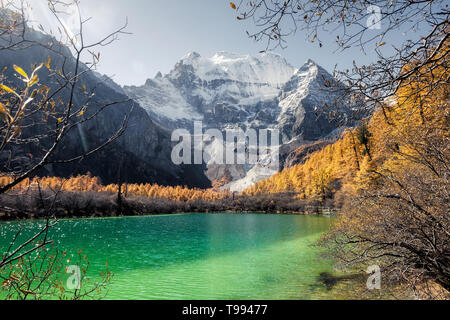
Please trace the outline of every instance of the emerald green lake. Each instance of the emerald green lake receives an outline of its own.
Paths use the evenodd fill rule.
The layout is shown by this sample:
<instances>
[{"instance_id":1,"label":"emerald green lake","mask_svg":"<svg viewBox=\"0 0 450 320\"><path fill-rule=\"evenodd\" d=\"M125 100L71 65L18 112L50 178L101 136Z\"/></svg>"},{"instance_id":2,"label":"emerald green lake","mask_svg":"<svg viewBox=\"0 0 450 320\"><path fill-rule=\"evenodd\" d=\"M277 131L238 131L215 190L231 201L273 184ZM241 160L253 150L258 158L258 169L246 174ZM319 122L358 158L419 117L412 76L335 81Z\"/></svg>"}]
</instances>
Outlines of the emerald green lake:
<instances>
[{"instance_id":1,"label":"emerald green lake","mask_svg":"<svg viewBox=\"0 0 450 320\"><path fill-rule=\"evenodd\" d=\"M79 248L87 255L91 264L88 275L94 278L104 269L106 260L114 277L109 287L108 299L309 299L337 299L333 290L329 290L319 279L320 274L325 272L332 273L332 263L320 257L320 248L312 246L330 226L334 218L310 216L238 214L183 214L177 215L100 219L62 220L51 232L50 237L58 243L58 248L74 255ZM38 229L40 221L0 223L0 249L5 251L19 225L24 226L23 237Z\"/></svg>"}]
</instances>

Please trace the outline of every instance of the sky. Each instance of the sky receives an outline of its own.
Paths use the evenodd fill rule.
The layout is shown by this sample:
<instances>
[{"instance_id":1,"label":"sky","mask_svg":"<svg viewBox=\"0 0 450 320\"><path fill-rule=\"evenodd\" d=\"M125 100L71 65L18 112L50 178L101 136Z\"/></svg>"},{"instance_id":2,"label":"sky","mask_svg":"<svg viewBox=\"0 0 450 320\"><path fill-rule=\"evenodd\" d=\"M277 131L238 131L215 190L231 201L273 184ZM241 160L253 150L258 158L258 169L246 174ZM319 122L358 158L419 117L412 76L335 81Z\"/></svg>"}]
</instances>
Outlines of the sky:
<instances>
[{"instance_id":1,"label":"sky","mask_svg":"<svg viewBox=\"0 0 450 320\"><path fill-rule=\"evenodd\" d=\"M236 12L230 6L230 1L224 0L81 0L82 16L91 18L85 29L87 41L97 40L122 26L128 19L127 35L121 35L119 40L101 49L101 59L98 71L108 75L121 85L143 85L148 78L153 78L157 72L168 73L181 58L188 53L194 51L205 57L212 57L217 51L226 51L241 54L256 54L265 48L265 43L255 41L247 37L246 31L255 28L250 21L237 21ZM365 54L356 48L336 53L335 34L324 34L321 38L323 45L321 49L317 43L311 43L307 41L304 33L299 32L288 38L288 47L284 49L276 49L289 63L296 67L301 67L307 59L311 59L329 71L333 71L337 63L339 69L350 68L354 59L359 64L365 64L375 60L375 52L370 50ZM45 26L50 17L39 11L45 11L45 0L30 0L32 15Z\"/></svg>"}]
</instances>

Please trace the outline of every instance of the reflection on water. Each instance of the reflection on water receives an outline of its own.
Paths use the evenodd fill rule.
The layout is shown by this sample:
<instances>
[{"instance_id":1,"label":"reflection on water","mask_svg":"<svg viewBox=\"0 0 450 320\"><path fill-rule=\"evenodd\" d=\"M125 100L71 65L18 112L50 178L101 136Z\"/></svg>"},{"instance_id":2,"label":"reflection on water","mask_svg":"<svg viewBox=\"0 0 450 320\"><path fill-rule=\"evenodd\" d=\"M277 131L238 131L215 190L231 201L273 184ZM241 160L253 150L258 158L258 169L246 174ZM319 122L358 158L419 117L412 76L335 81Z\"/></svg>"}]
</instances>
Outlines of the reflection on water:
<instances>
[{"instance_id":1,"label":"reflection on water","mask_svg":"<svg viewBox=\"0 0 450 320\"><path fill-rule=\"evenodd\" d=\"M319 257L319 248L311 245L330 227L333 219L326 217L282 215L224 214L186 214L129 218L71 220L62 221L52 232L51 236L59 245L59 249L74 253L80 248L87 254L91 263L90 276L94 277L105 265L105 260L114 275L107 298L114 299L325 299L342 298L344 294L334 289L340 282L354 279L333 277L332 263ZM0 223L0 247L4 251L20 223L25 227L25 236L35 230L41 222Z\"/></svg>"}]
</instances>

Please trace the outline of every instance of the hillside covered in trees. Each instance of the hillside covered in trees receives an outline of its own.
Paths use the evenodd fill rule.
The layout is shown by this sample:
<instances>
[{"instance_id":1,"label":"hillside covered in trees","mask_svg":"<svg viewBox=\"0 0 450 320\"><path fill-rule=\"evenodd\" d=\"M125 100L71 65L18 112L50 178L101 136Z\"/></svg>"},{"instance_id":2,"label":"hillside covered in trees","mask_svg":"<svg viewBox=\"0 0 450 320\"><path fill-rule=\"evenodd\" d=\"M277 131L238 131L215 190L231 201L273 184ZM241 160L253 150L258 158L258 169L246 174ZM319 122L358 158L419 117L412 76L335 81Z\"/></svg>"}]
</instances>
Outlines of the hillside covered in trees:
<instances>
[{"instance_id":1,"label":"hillside covered in trees","mask_svg":"<svg viewBox=\"0 0 450 320\"><path fill-rule=\"evenodd\" d=\"M361 121L358 127L344 131L339 140L308 156L304 164L298 164L286 169L266 180L260 182L243 192L247 195L270 194L293 192L301 199L316 199L321 201L334 200L334 205L341 207L346 198L376 185L382 175L391 172L405 171L414 172L423 171L423 166L436 173L444 167L448 158L448 125L449 121L448 84L434 89L432 97L420 89L427 90L431 79L443 79L448 77L448 70L439 68L425 75L426 79L410 82L399 89L395 99L388 102L368 119ZM439 150L440 159L433 159L444 161L437 166L426 159L431 149Z\"/></svg>"}]
</instances>

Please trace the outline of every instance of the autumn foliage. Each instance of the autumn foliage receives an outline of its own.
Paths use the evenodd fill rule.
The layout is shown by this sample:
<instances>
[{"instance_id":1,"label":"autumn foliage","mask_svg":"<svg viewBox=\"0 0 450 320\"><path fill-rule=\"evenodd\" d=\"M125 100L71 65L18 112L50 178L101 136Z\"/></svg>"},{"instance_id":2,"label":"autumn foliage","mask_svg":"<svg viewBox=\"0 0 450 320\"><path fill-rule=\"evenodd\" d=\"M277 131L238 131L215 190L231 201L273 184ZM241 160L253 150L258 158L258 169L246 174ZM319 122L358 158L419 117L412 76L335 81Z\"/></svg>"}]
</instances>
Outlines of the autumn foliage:
<instances>
[{"instance_id":1,"label":"autumn foliage","mask_svg":"<svg viewBox=\"0 0 450 320\"><path fill-rule=\"evenodd\" d=\"M448 87L443 87L431 97L423 98L427 100L433 99L433 103L428 105L426 100L420 102L421 108L413 108L419 104L420 97L410 94L418 89L413 84L399 88L397 96L397 102L380 109L368 120L362 121L358 127L346 130L336 143L327 146L321 150L310 155L304 163L288 168L266 180L264 180L244 191L245 195L272 194L287 192L296 192L299 198L324 200L333 197L339 202L343 197L355 194L375 182L378 176L376 172L393 169L399 166L415 170L415 164L411 160L417 156L415 149L426 142L418 140L416 146L404 143L406 139L414 136L418 137L426 130L439 130L441 138L446 138L446 124L448 127ZM439 109L435 109L438 96L441 102Z\"/></svg>"},{"instance_id":2,"label":"autumn foliage","mask_svg":"<svg viewBox=\"0 0 450 320\"><path fill-rule=\"evenodd\" d=\"M296 192L299 198L316 198L322 200L333 195L339 190L343 192L354 192L357 187L355 181L364 179L370 171L372 166L377 162L369 159L369 155L364 144L358 139L359 128L345 131L337 142L327 146L323 149L310 155L304 163L286 169L270 178L259 183L244 191L245 195L255 195L269 193ZM377 151L377 137L380 133L380 122L384 122L377 113L367 125L368 129L371 133L370 148Z\"/></svg>"},{"instance_id":3,"label":"autumn foliage","mask_svg":"<svg viewBox=\"0 0 450 320\"><path fill-rule=\"evenodd\" d=\"M220 191L216 189L210 189L206 190L198 189L190 189L186 187L179 186L173 187L170 186L166 187L153 184L127 184L122 186L122 192L126 195L133 195L154 198L159 198L177 201L185 201L196 200L215 201L224 199L231 196L228 191ZM26 179L12 190L20 191L39 188L65 191L82 192L92 191L97 192L102 192L117 193L119 188L117 184L103 185L99 179L88 174L69 178L49 177L36 177L32 179ZM0 186L5 185L14 179L8 176L4 176L0 178Z\"/></svg>"}]
</instances>

